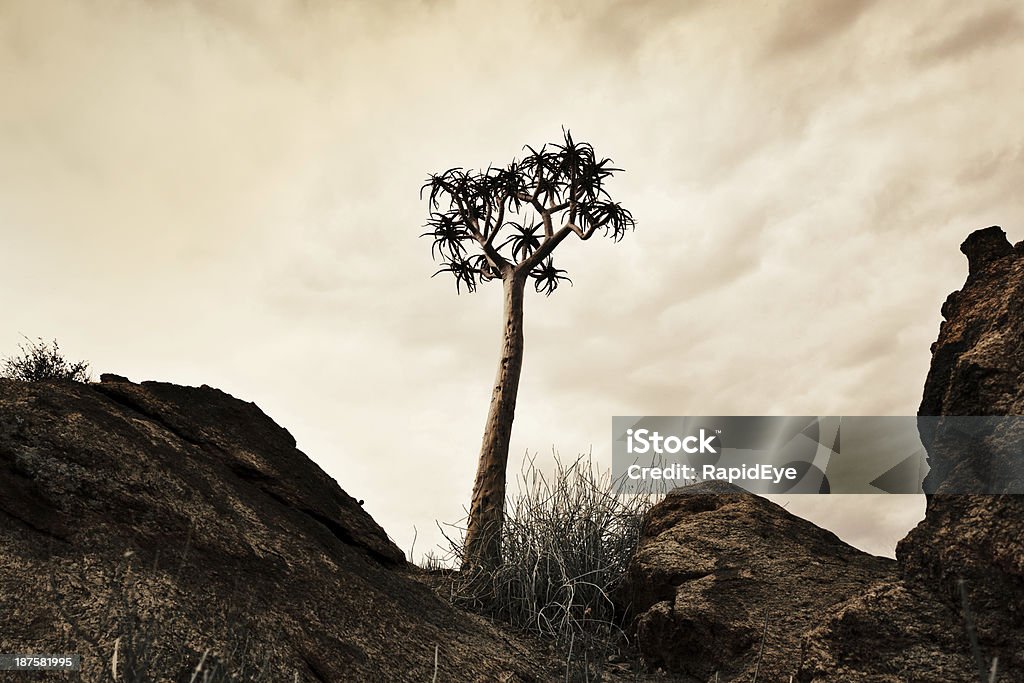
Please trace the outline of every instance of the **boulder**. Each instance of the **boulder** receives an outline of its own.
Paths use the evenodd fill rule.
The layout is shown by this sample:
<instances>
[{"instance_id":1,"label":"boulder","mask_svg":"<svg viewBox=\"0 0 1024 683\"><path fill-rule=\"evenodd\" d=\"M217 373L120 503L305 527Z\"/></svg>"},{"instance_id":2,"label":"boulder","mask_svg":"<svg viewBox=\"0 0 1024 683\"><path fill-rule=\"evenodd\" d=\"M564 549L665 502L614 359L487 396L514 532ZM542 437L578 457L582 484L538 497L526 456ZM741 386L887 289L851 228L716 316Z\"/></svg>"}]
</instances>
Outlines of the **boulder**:
<instances>
[{"instance_id":1,"label":"boulder","mask_svg":"<svg viewBox=\"0 0 1024 683\"><path fill-rule=\"evenodd\" d=\"M786 681L799 668L803 633L817 623L822 613L880 581L896 579L895 561L870 555L849 546L832 533L791 514L778 505L725 482L704 482L672 491L646 514L639 548L630 568L623 594L633 613L637 646L649 668L659 668L681 676L680 680L711 681L751 680L756 670L760 681Z\"/></svg>"}]
</instances>

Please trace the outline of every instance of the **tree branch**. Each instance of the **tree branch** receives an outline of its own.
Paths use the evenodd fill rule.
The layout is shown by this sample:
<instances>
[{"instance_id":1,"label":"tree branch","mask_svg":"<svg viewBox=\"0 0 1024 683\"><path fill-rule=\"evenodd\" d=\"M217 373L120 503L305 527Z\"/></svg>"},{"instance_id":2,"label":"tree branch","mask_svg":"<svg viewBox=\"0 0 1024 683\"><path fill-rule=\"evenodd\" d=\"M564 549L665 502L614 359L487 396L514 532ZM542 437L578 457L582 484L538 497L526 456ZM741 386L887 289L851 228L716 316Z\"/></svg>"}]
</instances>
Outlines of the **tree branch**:
<instances>
[{"instance_id":1,"label":"tree branch","mask_svg":"<svg viewBox=\"0 0 1024 683\"><path fill-rule=\"evenodd\" d=\"M551 237L543 242L540 247L528 258L521 262L517 268L524 270L528 273L548 256L558 245L562 241L573 231L570 227L563 227Z\"/></svg>"},{"instance_id":2,"label":"tree branch","mask_svg":"<svg viewBox=\"0 0 1024 683\"><path fill-rule=\"evenodd\" d=\"M486 213L484 217L483 226L481 233L484 238L488 237L491 233L494 227L492 223L493 211L492 207L488 206Z\"/></svg>"},{"instance_id":3,"label":"tree branch","mask_svg":"<svg viewBox=\"0 0 1024 683\"><path fill-rule=\"evenodd\" d=\"M512 264L500 255L492 245L489 240L483 240L477 239L485 255L495 268L503 274L513 269Z\"/></svg>"},{"instance_id":4,"label":"tree branch","mask_svg":"<svg viewBox=\"0 0 1024 683\"><path fill-rule=\"evenodd\" d=\"M570 174L569 199L568 203L570 207L569 218L568 223L574 224L576 219L577 200L578 196L577 192L576 171L575 166L572 166Z\"/></svg>"},{"instance_id":5,"label":"tree branch","mask_svg":"<svg viewBox=\"0 0 1024 683\"><path fill-rule=\"evenodd\" d=\"M552 239L554 234L553 225L551 218L551 214L546 211L540 211L544 226L545 236L547 240Z\"/></svg>"},{"instance_id":6,"label":"tree branch","mask_svg":"<svg viewBox=\"0 0 1024 683\"><path fill-rule=\"evenodd\" d=\"M470 233L480 246L484 254L496 269L503 273L512 267L510 263L500 255L493 246L493 236L498 232L497 226L487 238L479 229L479 223L466 209L464 203L460 197L454 196L461 216Z\"/></svg>"},{"instance_id":7,"label":"tree branch","mask_svg":"<svg viewBox=\"0 0 1024 683\"><path fill-rule=\"evenodd\" d=\"M486 238L485 247L492 245L497 234L500 230L504 222L505 204L509 200L509 196L506 192L501 201L496 222L491 230L485 236Z\"/></svg>"},{"instance_id":8,"label":"tree branch","mask_svg":"<svg viewBox=\"0 0 1024 683\"><path fill-rule=\"evenodd\" d=\"M597 224L592 224L589 228L585 229L571 222L566 223L565 227L569 228L579 236L582 241L586 241L594 234L596 230L607 225L610 219L607 219Z\"/></svg>"},{"instance_id":9,"label":"tree branch","mask_svg":"<svg viewBox=\"0 0 1024 683\"><path fill-rule=\"evenodd\" d=\"M539 201L539 199L535 198L531 198L531 203L534 208L539 214L544 215L546 211L543 206Z\"/></svg>"},{"instance_id":10,"label":"tree branch","mask_svg":"<svg viewBox=\"0 0 1024 683\"><path fill-rule=\"evenodd\" d=\"M560 242L564 240L569 234L574 233L583 241L587 240L599 229L603 227L608 223L608 219L598 223L594 224L585 230L574 223L568 222L560 228L558 232L544 241L539 249L529 258L524 260L518 267L528 272L550 255ZM545 216L549 222L550 216Z\"/></svg>"},{"instance_id":11,"label":"tree branch","mask_svg":"<svg viewBox=\"0 0 1024 683\"><path fill-rule=\"evenodd\" d=\"M543 187L543 168L538 159L538 164L536 167L536 187L534 192L530 199L531 202L536 202L541 192L541 188Z\"/></svg>"},{"instance_id":12,"label":"tree branch","mask_svg":"<svg viewBox=\"0 0 1024 683\"><path fill-rule=\"evenodd\" d=\"M464 223L474 237L478 239L482 239L478 222L475 217L471 216L467 210L462 199L456 195L452 196L455 200L461 217Z\"/></svg>"}]
</instances>

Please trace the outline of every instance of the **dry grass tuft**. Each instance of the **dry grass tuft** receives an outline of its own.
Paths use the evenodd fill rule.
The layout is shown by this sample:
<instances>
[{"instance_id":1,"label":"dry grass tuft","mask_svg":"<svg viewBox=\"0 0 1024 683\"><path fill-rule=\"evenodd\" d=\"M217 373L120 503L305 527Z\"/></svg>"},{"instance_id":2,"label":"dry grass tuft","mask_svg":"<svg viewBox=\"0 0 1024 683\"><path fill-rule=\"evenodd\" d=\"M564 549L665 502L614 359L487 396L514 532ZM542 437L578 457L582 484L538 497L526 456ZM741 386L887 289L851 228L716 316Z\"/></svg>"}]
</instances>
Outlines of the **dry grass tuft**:
<instances>
[{"instance_id":1,"label":"dry grass tuft","mask_svg":"<svg viewBox=\"0 0 1024 683\"><path fill-rule=\"evenodd\" d=\"M447 598L457 604L553 642L566 662L566 681L598 681L608 661L629 645L622 627L627 607L618 603L616 593L638 544L642 516L653 503L658 492L649 490L640 495L623 493L624 482L596 469L589 454L564 465L556 454L554 473L546 476L536 463L536 457L527 456L518 478L519 493L508 498L502 537L502 566L492 573L470 570L451 572ZM444 557L428 555L424 565L429 569L462 564L465 555L462 532L447 536L450 546Z\"/></svg>"}]
</instances>

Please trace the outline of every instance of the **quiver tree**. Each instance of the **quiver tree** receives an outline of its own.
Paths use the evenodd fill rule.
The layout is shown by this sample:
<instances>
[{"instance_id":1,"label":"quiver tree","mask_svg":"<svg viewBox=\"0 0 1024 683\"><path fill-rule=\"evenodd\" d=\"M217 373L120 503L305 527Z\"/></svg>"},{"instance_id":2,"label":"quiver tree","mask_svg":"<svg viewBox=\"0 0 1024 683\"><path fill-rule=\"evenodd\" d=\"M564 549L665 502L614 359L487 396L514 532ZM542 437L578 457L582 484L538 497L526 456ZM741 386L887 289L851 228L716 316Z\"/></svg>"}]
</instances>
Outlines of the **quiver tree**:
<instances>
[{"instance_id":1,"label":"quiver tree","mask_svg":"<svg viewBox=\"0 0 1024 683\"><path fill-rule=\"evenodd\" d=\"M471 172L457 167L429 177L420 192L429 189L429 231L421 236L433 238L432 256L443 265L434 275L450 273L459 291L475 292L479 284L500 279L504 296L504 332L499 362L480 452L466 534L464 563L465 567L495 568L501 564L501 532L504 514L507 460L523 356L523 304L526 285L532 280L535 291L550 296L568 276L553 263L553 251L571 234L585 241L599 231L617 242L636 225L630 212L612 199L604 187L607 179L623 169L613 168L611 158L597 159L591 144L575 142L564 129L562 143L544 145L538 150L525 145L526 156L503 167Z\"/></svg>"}]
</instances>

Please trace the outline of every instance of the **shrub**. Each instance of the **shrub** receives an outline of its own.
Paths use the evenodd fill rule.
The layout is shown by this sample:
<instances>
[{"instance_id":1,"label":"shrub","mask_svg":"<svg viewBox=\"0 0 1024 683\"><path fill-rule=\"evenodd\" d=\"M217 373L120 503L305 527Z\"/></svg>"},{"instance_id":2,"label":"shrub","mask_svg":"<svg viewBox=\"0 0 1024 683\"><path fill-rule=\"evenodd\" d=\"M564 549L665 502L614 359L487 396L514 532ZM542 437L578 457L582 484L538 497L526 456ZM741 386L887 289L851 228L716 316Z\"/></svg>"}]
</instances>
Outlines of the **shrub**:
<instances>
[{"instance_id":1,"label":"shrub","mask_svg":"<svg viewBox=\"0 0 1024 683\"><path fill-rule=\"evenodd\" d=\"M12 379L31 382L53 379L81 382L89 381L88 365L84 360L72 364L62 354L55 339L51 346L40 338L34 343L26 338L27 344L19 345L22 354L3 359L0 376Z\"/></svg>"},{"instance_id":2,"label":"shrub","mask_svg":"<svg viewBox=\"0 0 1024 683\"><path fill-rule=\"evenodd\" d=\"M554 642L566 660L566 680L599 680L604 663L625 641L622 626L624 611L614 597L637 547L642 516L653 504L656 492L649 490L640 495L623 493L623 480L613 480L608 472L597 472L589 456L582 456L565 466L556 456L555 472L549 478L536 466L534 457L526 457L519 478L519 493L508 498L502 536L502 565L494 571L453 571L448 589L453 602ZM465 556L464 535L449 539L448 559L461 564ZM426 562L436 568L440 563L437 557L428 557Z\"/></svg>"}]
</instances>

